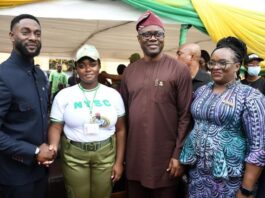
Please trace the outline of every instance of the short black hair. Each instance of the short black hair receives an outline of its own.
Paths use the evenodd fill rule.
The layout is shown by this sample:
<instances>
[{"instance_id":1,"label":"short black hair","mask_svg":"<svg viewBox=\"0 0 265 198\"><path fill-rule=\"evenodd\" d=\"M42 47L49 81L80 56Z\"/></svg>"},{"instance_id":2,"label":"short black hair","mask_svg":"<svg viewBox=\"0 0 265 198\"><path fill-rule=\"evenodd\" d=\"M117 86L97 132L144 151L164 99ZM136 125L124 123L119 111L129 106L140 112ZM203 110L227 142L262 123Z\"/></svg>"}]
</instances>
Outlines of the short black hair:
<instances>
[{"instance_id":1,"label":"short black hair","mask_svg":"<svg viewBox=\"0 0 265 198\"><path fill-rule=\"evenodd\" d=\"M209 61L210 59L210 57L209 53L205 50L201 50L201 56L205 61L206 65Z\"/></svg>"},{"instance_id":2,"label":"short black hair","mask_svg":"<svg viewBox=\"0 0 265 198\"><path fill-rule=\"evenodd\" d=\"M119 75L123 74L123 73L126 68L127 67L123 64L119 64L117 68L117 72Z\"/></svg>"},{"instance_id":3,"label":"short black hair","mask_svg":"<svg viewBox=\"0 0 265 198\"><path fill-rule=\"evenodd\" d=\"M12 30L15 25L16 24L20 22L20 20L25 19L31 19L35 21L40 25L40 23L38 19L34 16L29 14L22 14L20 15L19 15L13 18L10 25L10 31L12 31Z\"/></svg>"}]
</instances>

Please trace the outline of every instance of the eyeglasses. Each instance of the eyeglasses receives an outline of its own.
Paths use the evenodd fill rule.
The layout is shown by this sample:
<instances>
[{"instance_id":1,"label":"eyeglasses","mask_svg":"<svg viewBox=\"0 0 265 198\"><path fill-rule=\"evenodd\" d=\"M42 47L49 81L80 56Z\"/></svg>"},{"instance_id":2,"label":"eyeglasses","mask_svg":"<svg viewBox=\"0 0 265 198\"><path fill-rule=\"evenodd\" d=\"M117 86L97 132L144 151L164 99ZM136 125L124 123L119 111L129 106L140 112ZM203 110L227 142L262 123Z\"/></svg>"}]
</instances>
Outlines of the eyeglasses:
<instances>
[{"instance_id":1,"label":"eyeglasses","mask_svg":"<svg viewBox=\"0 0 265 198\"><path fill-rule=\"evenodd\" d=\"M234 64L237 62L228 62L223 60L219 61L215 61L211 60L208 62L208 68L211 70L212 69L216 66L218 66L220 69L225 70L228 64Z\"/></svg>"},{"instance_id":2,"label":"eyeglasses","mask_svg":"<svg viewBox=\"0 0 265 198\"><path fill-rule=\"evenodd\" d=\"M139 33L139 35L143 38L141 39L148 40L152 38L153 35L156 39L163 39L165 35L165 33L161 31L156 31L152 32L148 31L147 32Z\"/></svg>"}]
</instances>

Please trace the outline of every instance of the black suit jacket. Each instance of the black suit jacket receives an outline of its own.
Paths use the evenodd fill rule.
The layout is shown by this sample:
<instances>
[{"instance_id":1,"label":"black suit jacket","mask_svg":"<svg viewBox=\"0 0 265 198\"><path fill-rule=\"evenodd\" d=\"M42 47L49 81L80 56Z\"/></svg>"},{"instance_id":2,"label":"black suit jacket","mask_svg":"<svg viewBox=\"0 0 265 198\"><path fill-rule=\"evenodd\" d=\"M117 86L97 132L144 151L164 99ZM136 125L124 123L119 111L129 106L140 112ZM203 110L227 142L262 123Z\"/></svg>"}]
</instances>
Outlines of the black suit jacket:
<instances>
[{"instance_id":1,"label":"black suit jacket","mask_svg":"<svg viewBox=\"0 0 265 198\"><path fill-rule=\"evenodd\" d=\"M200 87L210 82L211 82L211 78L210 74L209 74L205 71L201 69L199 69L196 75L192 80L192 82L193 92L194 92Z\"/></svg>"},{"instance_id":2,"label":"black suit jacket","mask_svg":"<svg viewBox=\"0 0 265 198\"><path fill-rule=\"evenodd\" d=\"M13 51L10 57L0 65L0 184L9 185L19 185L26 184L41 178L46 175L46 169L36 164L35 153L36 147L47 141L47 125L48 121L47 112L48 96L47 85L47 81L42 71L38 68L34 66L34 63L29 61Z\"/></svg>"}]
</instances>

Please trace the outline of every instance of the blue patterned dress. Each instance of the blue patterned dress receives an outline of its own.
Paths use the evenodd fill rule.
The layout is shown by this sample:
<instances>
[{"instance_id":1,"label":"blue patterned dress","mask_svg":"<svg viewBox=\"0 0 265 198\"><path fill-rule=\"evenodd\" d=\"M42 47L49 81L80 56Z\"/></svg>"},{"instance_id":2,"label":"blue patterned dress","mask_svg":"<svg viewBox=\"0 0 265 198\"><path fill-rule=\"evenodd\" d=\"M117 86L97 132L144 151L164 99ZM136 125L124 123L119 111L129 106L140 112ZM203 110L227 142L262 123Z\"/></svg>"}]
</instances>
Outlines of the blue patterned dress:
<instances>
[{"instance_id":1,"label":"blue patterned dress","mask_svg":"<svg viewBox=\"0 0 265 198\"><path fill-rule=\"evenodd\" d=\"M195 123L194 127L185 142L180 158L182 164L192 165L189 174L189 197L192 198L222 198L234 197L241 184L244 167L244 161L259 166L265 166L265 97L258 91L248 86L244 85L239 82L235 82L232 84L228 85L226 91L220 94L213 93L213 82L202 87L195 92L194 99L191 110Z\"/></svg>"}]
</instances>

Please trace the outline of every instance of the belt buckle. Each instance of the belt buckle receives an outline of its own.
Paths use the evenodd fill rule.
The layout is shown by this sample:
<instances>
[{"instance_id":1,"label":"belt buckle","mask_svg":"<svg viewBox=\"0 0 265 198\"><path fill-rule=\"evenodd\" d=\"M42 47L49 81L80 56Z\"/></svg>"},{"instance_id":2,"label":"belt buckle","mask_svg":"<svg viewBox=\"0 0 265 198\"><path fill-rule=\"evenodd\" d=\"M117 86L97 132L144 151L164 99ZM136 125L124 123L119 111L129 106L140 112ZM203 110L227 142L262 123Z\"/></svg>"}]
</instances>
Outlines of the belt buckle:
<instances>
[{"instance_id":1,"label":"belt buckle","mask_svg":"<svg viewBox=\"0 0 265 198\"><path fill-rule=\"evenodd\" d=\"M86 150L89 151L96 151L96 145L94 144L86 144L85 147L86 145Z\"/></svg>"}]
</instances>

